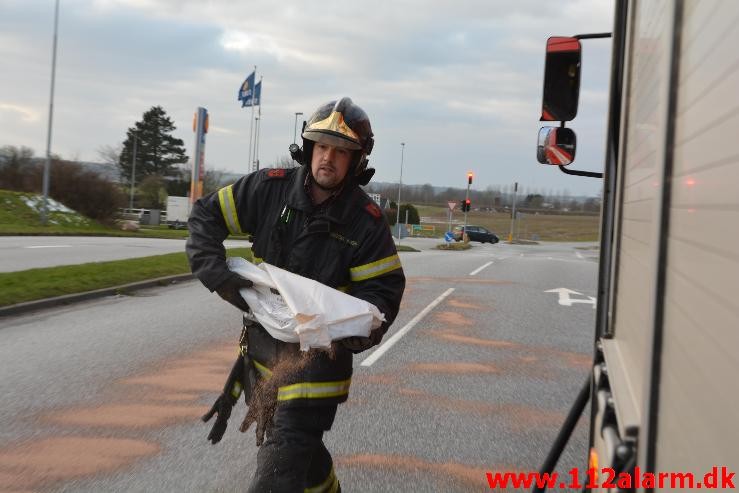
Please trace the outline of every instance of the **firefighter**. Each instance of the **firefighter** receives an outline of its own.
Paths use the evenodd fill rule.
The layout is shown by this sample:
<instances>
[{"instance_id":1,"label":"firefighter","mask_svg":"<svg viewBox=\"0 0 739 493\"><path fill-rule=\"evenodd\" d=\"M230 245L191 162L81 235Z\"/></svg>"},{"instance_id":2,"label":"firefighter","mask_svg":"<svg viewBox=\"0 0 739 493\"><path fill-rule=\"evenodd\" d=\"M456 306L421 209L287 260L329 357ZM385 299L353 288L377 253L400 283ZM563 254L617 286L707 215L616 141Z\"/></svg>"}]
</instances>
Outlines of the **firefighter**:
<instances>
[{"instance_id":1,"label":"firefighter","mask_svg":"<svg viewBox=\"0 0 739 493\"><path fill-rule=\"evenodd\" d=\"M241 430L256 422L258 452L257 466L248 492L340 491L331 456L323 443L323 434L332 427L338 404L347 401L352 372L352 355L377 345L397 315L405 285L404 273L387 223L381 210L362 189L375 173L366 160L374 144L370 122L365 112L347 97L321 105L302 128L303 149L291 145L291 153L302 165L294 169L261 169L195 202L190 218L187 252L194 275L209 289L247 313L244 318L245 360L256 376L248 393L249 408ZM263 261L317 281L374 304L385 316L386 321L368 337L353 337L333 342L329 350L299 351L299 345L278 341L249 317L248 307L237 291L252 284L227 269L223 241L230 234L252 235L254 262ZM229 415L246 377L229 379L224 391L204 419L219 415L209 437L214 444L222 437Z\"/></svg>"}]
</instances>

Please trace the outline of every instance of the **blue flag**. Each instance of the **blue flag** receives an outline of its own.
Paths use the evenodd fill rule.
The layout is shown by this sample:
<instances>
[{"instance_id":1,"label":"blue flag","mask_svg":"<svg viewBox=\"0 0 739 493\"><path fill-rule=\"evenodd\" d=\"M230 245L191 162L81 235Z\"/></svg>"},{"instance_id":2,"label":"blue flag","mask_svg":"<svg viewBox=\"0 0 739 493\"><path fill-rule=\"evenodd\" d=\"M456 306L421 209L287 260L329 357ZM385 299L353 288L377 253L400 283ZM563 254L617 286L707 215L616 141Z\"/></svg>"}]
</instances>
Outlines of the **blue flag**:
<instances>
[{"instance_id":1,"label":"blue flag","mask_svg":"<svg viewBox=\"0 0 739 493\"><path fill-rule=\"evenodd\" d=\"M254 93L255 72L252 72L245 80L240 87L238 94L238 101L242 101L242 107L248 106L252 106L252 100Z\"/></svg>"},{"instance_id":2,"label":"blue flag","mask_svg":"<svg viewBox=\"0 0 739 493\"><path fill-rule=\"evenodd\" d=\"M261 80L255 85L254 90L254 95L250 104L254 105L255 106L260 106L261 98L261 92L262 82Z\"/></svg>"}]
</instances>

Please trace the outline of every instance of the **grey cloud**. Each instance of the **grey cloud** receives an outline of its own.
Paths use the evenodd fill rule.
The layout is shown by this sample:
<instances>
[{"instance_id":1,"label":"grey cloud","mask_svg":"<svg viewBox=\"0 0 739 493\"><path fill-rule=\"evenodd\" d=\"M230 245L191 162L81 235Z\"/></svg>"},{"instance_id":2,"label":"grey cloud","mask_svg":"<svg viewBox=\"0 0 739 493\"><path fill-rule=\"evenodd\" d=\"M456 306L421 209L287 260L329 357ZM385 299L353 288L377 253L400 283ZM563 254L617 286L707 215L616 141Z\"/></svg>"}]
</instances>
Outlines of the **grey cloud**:
<instances>
[{"instance_id":1,"label":"grey cloud","mask_svg":"<svg viewBox=\"0 0 739 493\"><path fill-rule=\"evenodd\" d=\"M63 154L79 153L84 159L95 159L98 146L120 142L125 129L151 105L162 104L178 125L177 135L191 148L190 120L196 105L210 110L214 130L208 137L206 160L208 165L236 171L245 170L250 110L237 107L236 88L256 64L264 80L260 155L267 163L285 154L292 137L295 110L309 113L322 102L341 95L350 95L370 113L378 139L372 162L378 166L378 180L396 181L400 141L407 141L407 181L441 184L453 181L463 167L479 165L478 176L500 184L523 178L537 185L597 191L600 185L576 183L536 164L532 158L540 103L545 39L550 35L610 29L611 1L515 2L472 1L285 2L208 2L184 0L65 0L62 4L54 149ZM9 76L0 81L0 144L24 144L42 150L48 92L52 12L48 2L0 1L0 53L9 63ZM602 159L608 48L604 41L585 45L585 69L580 117L571 125L578 130L584 147L578 158L590 163ZM10 107L42 116L38 121L12 125L19 112Z\"/></svg>"}]
</instances>

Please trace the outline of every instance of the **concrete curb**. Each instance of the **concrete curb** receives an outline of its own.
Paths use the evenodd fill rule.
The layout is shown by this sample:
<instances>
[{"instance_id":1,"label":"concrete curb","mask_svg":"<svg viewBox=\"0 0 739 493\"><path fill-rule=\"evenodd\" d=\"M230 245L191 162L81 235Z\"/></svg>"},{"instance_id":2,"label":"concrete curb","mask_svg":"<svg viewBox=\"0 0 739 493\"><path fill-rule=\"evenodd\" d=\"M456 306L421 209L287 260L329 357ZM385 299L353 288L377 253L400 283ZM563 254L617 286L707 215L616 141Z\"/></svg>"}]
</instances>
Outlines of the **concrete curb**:
<instances>
[{"instance_id":1,"label":"concrete curb","mask_svg":"<svg viewBox=\"0 0 739 493\"><path fill-rule=\"evenodd\" d=\"M4 307L0 307L0 318L12 315L16 315L36 310L71 304L76 302L94 299L138 290L151 287L162 286L183 281L194 279L194 277L191 273L163 277L107 288L32 301L12 305Z\"/></svg>"}]
</instances>

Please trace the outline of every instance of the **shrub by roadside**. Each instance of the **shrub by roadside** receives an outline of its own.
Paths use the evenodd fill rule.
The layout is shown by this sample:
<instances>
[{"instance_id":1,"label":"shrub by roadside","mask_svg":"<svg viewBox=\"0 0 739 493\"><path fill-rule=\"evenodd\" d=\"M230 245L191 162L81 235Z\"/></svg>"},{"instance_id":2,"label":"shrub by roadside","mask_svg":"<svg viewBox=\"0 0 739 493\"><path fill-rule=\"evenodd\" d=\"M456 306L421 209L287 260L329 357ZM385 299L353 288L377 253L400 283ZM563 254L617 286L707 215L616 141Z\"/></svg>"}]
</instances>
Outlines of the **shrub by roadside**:
<instances>
[{"instance_id":1,"label":"shrub by roadside","mask_svg":"<svg viewBox=\"0 0 739 493\"><path fill-rule=\"evenodd\" d=\"M434 248L441 250L466 250L471 248L470 244L465 242L454 242L452 243L445 243L439 244Z\"/></svg>"}]
</instances>

